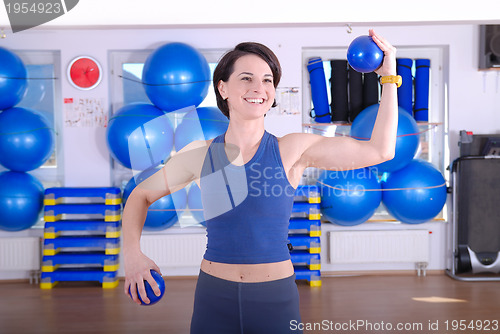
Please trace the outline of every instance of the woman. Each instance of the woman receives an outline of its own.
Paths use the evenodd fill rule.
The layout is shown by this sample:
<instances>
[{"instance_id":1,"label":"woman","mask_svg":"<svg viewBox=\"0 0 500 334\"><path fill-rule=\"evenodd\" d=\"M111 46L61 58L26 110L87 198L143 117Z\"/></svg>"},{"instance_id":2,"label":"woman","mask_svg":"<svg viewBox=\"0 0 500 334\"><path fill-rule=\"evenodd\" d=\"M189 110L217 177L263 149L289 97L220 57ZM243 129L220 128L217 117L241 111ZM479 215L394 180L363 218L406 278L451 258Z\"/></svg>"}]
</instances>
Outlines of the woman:
<instances>
[{"instance_id":1,"label":"woman","mask_svg":"<svg viewBox=\"0 0 500 334\"><path fill-rule=\"evenodd\" d=\"M294 271L287 246L287 228L293 202L293 192L297 187L306 167L334 170L355 169L378 164L394 157L397 126L397 86L393 83L383 84L379 111L370 141L359 141L345 137L329 138L312 134L296 133L277 138L264 130L264 116L275 102L275 91L281 76L281 67L275 55L265 46L255 43L242 43L221 59L214 73L213 82L219 108L230 120L227 132L213 140L194 142L172 157L162 170L144 182L131 193L123 212L123 230L125 270L125 294L131 289L131 298L140 304L135 287L147 303L143 280L147 280L158 295L160 291L150 274L150 269L160 271L157 265L140 251L139 242L148 206L158 199L195 181L201 186L208 240L207 249L202 263L196 291L191 333L291 333L291 321L300 323L298 293L294 278ZM395 48L371 29L369 34L385 54L382 66L375 72L382 76L396 75Z\"/></svg>"}]
</instances>

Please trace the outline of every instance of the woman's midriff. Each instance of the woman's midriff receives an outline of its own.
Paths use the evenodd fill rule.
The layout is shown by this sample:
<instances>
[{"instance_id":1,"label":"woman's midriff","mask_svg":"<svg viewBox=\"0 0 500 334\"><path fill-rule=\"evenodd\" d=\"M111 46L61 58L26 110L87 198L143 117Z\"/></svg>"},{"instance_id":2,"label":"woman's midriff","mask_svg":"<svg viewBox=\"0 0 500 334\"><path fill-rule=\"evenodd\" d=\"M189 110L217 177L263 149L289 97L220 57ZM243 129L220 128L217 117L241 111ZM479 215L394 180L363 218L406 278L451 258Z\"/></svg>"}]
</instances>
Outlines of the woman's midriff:
<instances>
[{"instance_id":1,"label":"woman's midriff","mask_svg":"<svg viewBox=\"0 0 500 334\"><path fill-rule=\"evenodd\" d=\"M290 260L271 263L249 264L229 264L210 261L203 259L201 266L201 270L210 275L226 280L238 282L263 282L276 280L286 278L292 276L294 273L294 269Z\"/></svg>"}]
</instances>

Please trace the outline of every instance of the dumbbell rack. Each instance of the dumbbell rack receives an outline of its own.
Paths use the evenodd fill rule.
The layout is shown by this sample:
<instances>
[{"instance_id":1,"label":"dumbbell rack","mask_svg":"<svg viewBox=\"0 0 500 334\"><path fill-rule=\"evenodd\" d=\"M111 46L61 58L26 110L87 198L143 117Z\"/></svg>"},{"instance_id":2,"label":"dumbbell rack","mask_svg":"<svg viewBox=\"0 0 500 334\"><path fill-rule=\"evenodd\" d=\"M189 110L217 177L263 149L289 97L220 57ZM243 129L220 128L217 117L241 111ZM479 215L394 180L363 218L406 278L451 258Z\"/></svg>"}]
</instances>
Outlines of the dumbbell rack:
<instances>
[{"instance_id":1,"label":"dumbbell rack","mask_svg":"<svg viewBox=\"0 0 500 334\"><path fill-rule=\"evenodd\" d=\"M320 242L321 231L320 196L318 187L310 185L299 185L295 194L293 207L289 225L289 234L288 238L293 248L290 254L297 280L307 280L310 286L321 286L321 260L320 256L321 248L321 240Z\"/></svg>"},{"instance_id":2,"label":"dumbbell rack","mask_svg":"<svg viewBox=\"0 0 500 334\"><path fill-rule=\"evenodd\" d=\"M40 289L52 289L58 282L67 281L97 281L102 284L102 288L115 288L118 284L118 277L121 225L121 192L119 188L112 187L96 188L68 188L59 187L45 189L44 206L44 218L45 222L41 278Z\"/></svg>"}]
</instances>

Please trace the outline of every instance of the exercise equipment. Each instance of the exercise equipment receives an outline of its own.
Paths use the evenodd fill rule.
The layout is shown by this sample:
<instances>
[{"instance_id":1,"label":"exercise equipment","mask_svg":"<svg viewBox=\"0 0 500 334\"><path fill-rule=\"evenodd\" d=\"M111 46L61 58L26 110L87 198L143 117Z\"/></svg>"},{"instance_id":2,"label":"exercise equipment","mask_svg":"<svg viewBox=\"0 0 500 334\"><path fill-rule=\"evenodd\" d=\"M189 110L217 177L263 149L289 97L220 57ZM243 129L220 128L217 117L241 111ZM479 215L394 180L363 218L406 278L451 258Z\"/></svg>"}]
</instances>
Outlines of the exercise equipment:
<instances>
[{"instance_id":1,"label":"exercise equipment","mask_svg":"<svg viewBox=\"0 0 500 334\"><path fill-rule=\"evenodd\" d=\"M441 172L434 167L431 163L420 159L414 159L403 168L391 173L382 184L383 193L382 196L382 201L390 214L401 222L409 224L418 224L423 223L432 219L441 211L446 201L447 195L447 189L445 180Z\"/></svg>"},{"instance_id":2,"label":"exercise equipment","mask_svg":"<svg viewBox=\"0 0 500 334\"><path fill-rule=\"evenodd\" d=\"M348 78L349 112L349 121L352 122L363 109L363 74L355 70L349 65Z\"/></svg>"},{"instance_id":3,"label":"exercise equipment","mask_svg":"<svg viewBox=\"0 0 500 334\"><path fill-rule=\"evenodd\" d=\"M107 145L110 151L112 157L124 166L136 170L145 170L163 163L170 154L173 147L174 130L168 117L165 113L153 105L139 103L125 106L118 110L110 119L108 124L106 136L107 140Z\"/></svg>"},{"instance_id":4,"label":"exercise equipment","mask_svg":"<svg viewBox=\"0 0 500 334\"><path fill-rule=\"evenodd\" d=\"M179 151L188 144L196 140L207 140L212 139L223 133L225 133L229 124L229 120L222 113L217 107L200 107L187 112L183 117L181 123L175 128L175 147L176 151Z\"/></svg>"},{"instance_id":5,"label":"exercise equipment","mask_svg":"<svg viewBox=\"0 0 500 334\"><path fill-rule=\"evenodd\" d=\"M11 51L3 47L0 47L0 110L11 108L20 102L24 96L28 85L27 80L27 70L21 58Z\"/></svg>"},{"instance_id":6,"label":"exercise equipment","mask_svg":"<svg viewBox=\"0 0 500 334\"><path fill-rule=\"evenodd\" d=\"M346 60L330 60L331 68L330 88L331 92L331 118L332 122L336 122L347 123L349 120L349 101L348 96L351 96L351 110L352 108L353 94L348 95L348 87L351 89L353 81L349 80L349 86L348 85L348 66ZM349 79L351 74L349 71Z\"/></svg>"},{"instance_id":7,"label":"exercise equipment","mask_svg":"<svg viewBox=\"0 0 500 334\"><path fill-rule=\"evenodd\" d=\"M394 158L383 163L375 165L379 173L388 172L392 172L401 169L413 159L417 151L419 144L419 130L416 122L411 115L401 108L398 109L398 124L396 145ZM378 103L367 108L361 112L352 124L351 129L351 136L356 139L361 140L369 140L373 129L378 111L379 105Z\"/></svg>"},{"instance_id":8,"label":"exercise equipment","mask_svg":"<svg viewBox=\"0 0 500 334\"><path fill-rule=\"evenodd\" d=\"M418 121L428 121L429 105L429 95L430 73L430 59L416 59L415 62L416 71L415 76L415 93L414 114L414 118Z\"/></svg>"},{"instance_id":9,"label":"exercise equipment","mask_svg":"<svg viewBox=\"0 0 500 334\"><path fill-rule=\"evenodd\" d=\"M466 281L500 281L500 225L498 219L500 212L500 193L498 187L500 183L500 159L498 159L500 143L500 136L496 134L472 134L462 129L459 142L460 156L450 165L451 177L451 227L450 232L451 248L449 266L446 272L450 276L456 279Z\"/></svg>"},{"instance_id":10,"label":"exercise equipment","mask_svg":"<svg viewBox=\"0 0 500 334\"><path fill-rule=\"evenodd\" d=\"M11 231L19 231L27 229L34 225L38 221L39 215L43 207L43 194L44 188L40 181L27 173L7 171L0 173L0 230Z\"/></svg>"},{"instance_id":11,"label":"exercise equipment","mask_svg":"<svg viewBox=\"0 0 500 334\"><path fill-rule=\"evenodd\" d=\"M368 220L379 206L381 201L381 188L378 177L370 168L363 168L361 169L342 171L323 171L319 177L317 183L320 188L321 198L321 210L325 217L336 224L344 226L351 226L358 225Z\"/></svg>"},{"instance_id":12,"label":"exercise equipment","mask_svg":"<svg viewBox=\"0 0 500 334\"><path fill-rule=\"evenodd\" d=\"M144 65L142 78L145 91L151 102L159 108L167 112L174 111L192 105L197 106L206 98L211 81L211 75L208 63L204 56L197 50L191 46L183 43L176 42L162 45L152 52L147 59Z\"/></svg>"},{"instance_id":13,"label":"exercise equipment","mask_svg":"<svg viewBox=\"0 0 500 334\"><path fill-rule=\"evenodd\" d=\"M398 76L399 74L402 78L402 85L398 89L398 105L411 115L413 115L413 79L412 72L413 60L409 58L398 58L396 67Z\"/></svg>"},{"instance_id":14,"label":"exercise equipment","mask_svg":"<svg viewBox=\"0 0 500 334\"><path fill-rule=\"evenodd\" d=\"M178 216L181 215L187 204L187 194L184 188L173 193L160 198L149 207L143 230L153 231L157 231L166 229L174 225L178 220ZM140 184L155 173L162 169L158 167L141 172L136 176L131 178L123 189L123 200L125 203L135 187Z\"/></svg>"},{"instance_id":15,"label":"exercise equipment","mask_svg":"<svg viewBox=\"0 0 500 334\"><path fill-rule=\"evenodd\" d=\"M141 297L139 292L137 288L137 293L142 305L146 306L155 304L156 303L162 298L165 292L165 282L162 276L157 272L153 270L149 270L152 276L158 285L161 293L160 296L156 296L151 286L148 281L144 280L145 290L146 290L146 294L151 303L147 304L146 304ZM129 288L129 296L131 296L130 286Z\"/></svg>"},{"instance_id":16,"label":"exercise equipment","mask_svg":"<svg viewBox=\"0 0 500 334\"><path fill-rule=\"evenodd\" d=\"M366 35L362 35L354 39L350 44L347 51L347 59L352 68L359 72L364 73L372 72L378 69L381 65L383 60L384 54L383 52L373 40L371 36Z\"/></svg>"},{"instance_id":17,"label":"exercise equipment","mask_svg":"<svg viewBox=\"0 0 500 334\"><path fill-rule=\"evenodd\" d=\"M73 187L54 187L45 190L44 205L44 218L45 222L44 233L41 282L40 289L51 289L61 281L96 281L102 284L102 288L115 288L118 284L121 222L121 192L119 188L113 187L104 187L100 188L88 187L83 188Z\"/></svg>"},{"instance_id":18,"label":"exercise equipment","mask_svg":"<svg viewBox=\"0 0 500 334\"><path fill-rule=\"evenodd\" d=\"M314 116L315 121L319 123L328 123L331 121L326 82L325 74L322 59L318 57L309 58L307 67L309 74L312 100L313 104Z\"/></svg>"},{"instance_id":19,"label":"exercise equipment","mask_svg":"<svg viewBox=\"0 0 500 334\"><path fill-rule=\"evenodd\" d=\"M33 110L17 107L12 107L0 113L0 164L13 171L18 171L22 172L34 170L42 165L49 159L53 152L54 148L54 132L44 116Z\"/></svg>"},{"instance_id":20,"label":"exercise equipment","mask_svg":"<svg viewBox=\"0 0 500 334\"><path fill-rule=\"evenodd\" d=\"M379 75L373 72L363 74L363 109L375 104L379 104Z\"/></svg>"}]
</instances>

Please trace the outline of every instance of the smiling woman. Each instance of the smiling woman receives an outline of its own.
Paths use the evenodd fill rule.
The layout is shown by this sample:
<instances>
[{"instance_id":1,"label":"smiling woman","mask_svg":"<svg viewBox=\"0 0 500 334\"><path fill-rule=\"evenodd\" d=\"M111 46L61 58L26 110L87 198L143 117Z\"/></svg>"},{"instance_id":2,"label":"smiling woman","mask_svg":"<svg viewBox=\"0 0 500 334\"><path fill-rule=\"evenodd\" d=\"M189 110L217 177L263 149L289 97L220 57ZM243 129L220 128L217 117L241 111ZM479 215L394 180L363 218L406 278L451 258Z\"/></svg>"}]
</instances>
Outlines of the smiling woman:
<instances>
[{"instance_id":1,"label":"smiling woman","mask_svg":"<svg viewBox=\"0 0 500 334\"><path fill-rule=\"evenodd\" d=\"M131 193L123 212L123 238L126 279L124 289L126 294L131 285L133 301L140 303L137 292L145 299L144 280L148 281L156 293L161 293L150 274L151 269L159 271L159 267L140 251L140 237L148 207L160 198L182 188L193 181L199 184L205 213L212 213L206 221L208 242L197 284L191 328L192 334L249 332L280 334L303 331L290 328L290 320L300 322L299 299L294 271L288 247L288 227L293 205L294 193L307 166L325 169L353 169L380 163L390 158L394 151L397 123L397 87L393 84L384 84L378 116L370 141L361 142L351 138L327 138L316 135L297 133L278 138L264 129L264 116L275 103L276 88L281 80L281 68L278 60L270 49L260 43L241 43L223 56L214 72L213 83L219 109L229 120L227 131L212 140L196 141L186 146L169 160L164 167ZM395 75L395 49L383 38L370 31L372 38L385 53L383 65L377 72L381 75ZM238 165L231 161L231 146L239 153ZM181 157L197 151L202 153L185 163Z\"/></svg>"}]
</instances>

